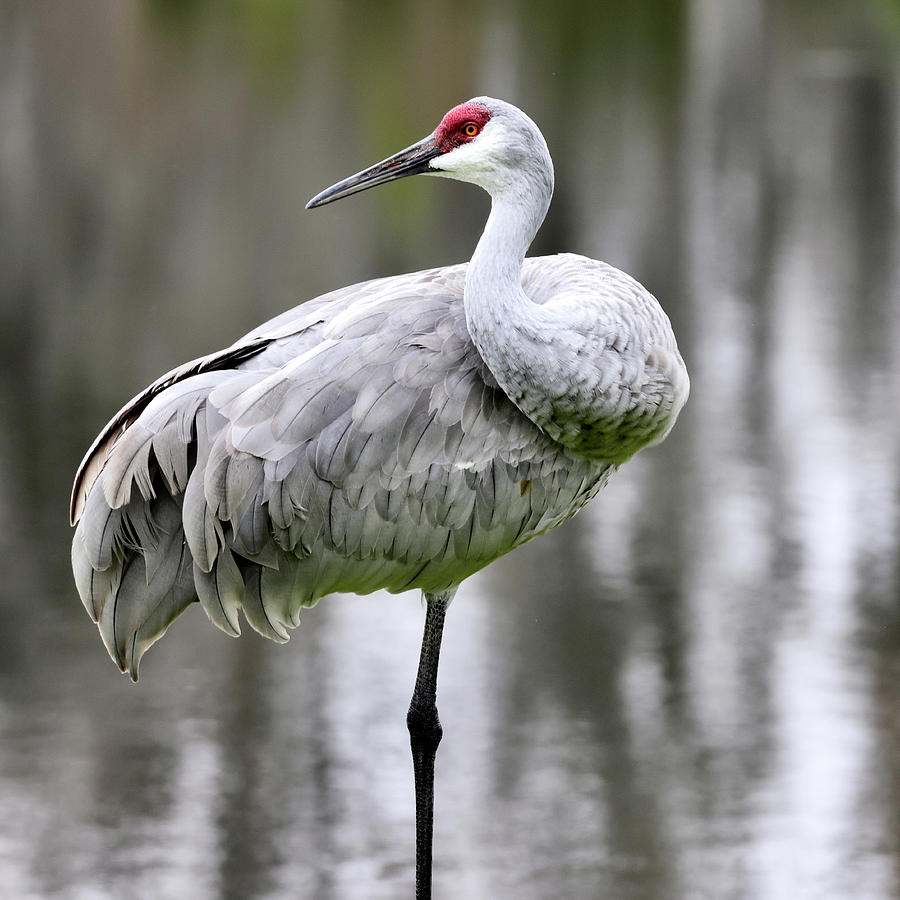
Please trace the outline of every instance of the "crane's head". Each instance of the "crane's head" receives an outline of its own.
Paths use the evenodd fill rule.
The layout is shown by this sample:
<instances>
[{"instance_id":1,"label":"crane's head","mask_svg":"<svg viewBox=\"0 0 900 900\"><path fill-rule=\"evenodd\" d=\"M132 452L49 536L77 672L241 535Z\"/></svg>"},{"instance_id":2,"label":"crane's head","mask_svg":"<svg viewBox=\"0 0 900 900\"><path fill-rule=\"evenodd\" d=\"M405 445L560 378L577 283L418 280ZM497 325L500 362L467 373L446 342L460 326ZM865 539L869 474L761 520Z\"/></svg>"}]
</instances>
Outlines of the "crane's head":
<instances>
[{"instance_id":1,"label":"crane's head","mask_svg":"<svg viewBox=\"0 0 900 900\"><path fill-rule=\"evenodd\" d=\"M477 184L493 195L501 191L521 188L523 178L539 179L549 198L553 183L552 163L543 136L532 120L516 107L503 101L479 96L449 110L434 131L422 140L376 164L324 190L309 201L306 208L314 208L381 184L414 174L433 174Z\"/></svg>"}]
</instances>

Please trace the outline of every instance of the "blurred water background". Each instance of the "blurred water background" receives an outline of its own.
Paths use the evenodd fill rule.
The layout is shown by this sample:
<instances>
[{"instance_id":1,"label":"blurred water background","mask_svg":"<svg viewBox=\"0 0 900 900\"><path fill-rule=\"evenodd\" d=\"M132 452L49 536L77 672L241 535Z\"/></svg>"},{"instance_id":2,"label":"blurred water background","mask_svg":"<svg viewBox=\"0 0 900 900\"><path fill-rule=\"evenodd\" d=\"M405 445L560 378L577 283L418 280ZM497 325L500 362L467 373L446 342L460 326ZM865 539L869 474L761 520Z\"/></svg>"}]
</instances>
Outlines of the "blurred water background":
<instances>
[{"instance_id":1,"label":"blurred water background","mask_svg":"<svg viewBox=\"0 0 900 900\"><path fill-rule=\"evenodd\" d=\"M405 718L424 613L416 595L329 598L307 614L288 646L273 646L251 632L230 641L193 607L146 658L138 687L116 673L78 599L69 572L68 494L74 469L94 434L126 399L171 366L219 347L292 304L343 283L467 259L489 207L475 188L415 178L309 214L302 207L314 192L428 133L449 106L480 92L513 100L542 126L557 165L557 197L532 252L580 251L628 270L658 295L671 317L694 381L691 401L667 444L639 455L581 517L465 582L448 616L439 698L446 733L437 762L435 881L438 898L784 899L900 898L900 5L894 0L742 0L313 2L230 0L3 0L0 14L0 895L6 899L400 898L411 896L414 810Z\"/></svg>"}]
</instances>

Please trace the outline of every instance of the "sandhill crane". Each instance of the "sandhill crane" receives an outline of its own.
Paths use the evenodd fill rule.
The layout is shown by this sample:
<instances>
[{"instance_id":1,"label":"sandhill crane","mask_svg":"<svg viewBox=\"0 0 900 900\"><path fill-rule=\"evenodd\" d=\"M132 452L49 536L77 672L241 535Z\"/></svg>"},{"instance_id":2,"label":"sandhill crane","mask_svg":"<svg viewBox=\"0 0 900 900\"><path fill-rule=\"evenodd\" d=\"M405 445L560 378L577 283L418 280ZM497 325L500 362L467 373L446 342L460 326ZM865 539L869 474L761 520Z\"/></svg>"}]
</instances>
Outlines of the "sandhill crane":
<instances>
[{"instance_id":1,"label":"sandhill crane","mask_svg":"<svg viewBox=\"0 0 900 900\"><path fill-rule=\"evenodd\" d=\"M187 363L160 378L122 408L98 436L79 467L72 495L73 567L79 592L113 659L136 680L141 656L191 602L198 600L211 621L232 636L240 633L238 610L261 635L284 642L302 610L328 593L421 590L426 602L426 620L417 679L408 715L417 795L417 897L430 897L433 766L441 731L435 700L439 650L445 612L462 580L504 553L570 518L597 493L620 463L667 436L688 396L689 381L668 320L655 298L631 277L602 262L571 254L524 259L552 198L553 166L542 132L522 111L504 101L480 96L451 109L427 138L318 194L307 205L313 208L401 177L425 172L480 185L492 198L490 217L469 263L359 283L308 301L256 329L226 349Z\"/></svg>"}]
</instances>

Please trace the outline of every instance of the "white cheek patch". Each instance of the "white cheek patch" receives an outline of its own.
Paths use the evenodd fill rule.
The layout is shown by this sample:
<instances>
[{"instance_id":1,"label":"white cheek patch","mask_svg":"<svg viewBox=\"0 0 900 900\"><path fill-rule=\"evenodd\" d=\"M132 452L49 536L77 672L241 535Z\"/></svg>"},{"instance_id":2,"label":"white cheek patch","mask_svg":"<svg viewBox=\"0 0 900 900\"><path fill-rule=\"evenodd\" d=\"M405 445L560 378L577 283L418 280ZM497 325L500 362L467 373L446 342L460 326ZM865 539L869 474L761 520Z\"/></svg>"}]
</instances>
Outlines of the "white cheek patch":
<instances>
[{"instance_id":1,"label":"white cheek patch","mask_svg":"<svg viewBox=\"0 0 900 900\"><path fill-rule=\"evenodd\" d=\"M475 139L431 160L429 164L436 174L474 183L487 189L498 185L500 175L496 161L503 158L503 147L499 130L492 128L492 123L488 122L481 134Z\"/></svg>"}]
</instances>

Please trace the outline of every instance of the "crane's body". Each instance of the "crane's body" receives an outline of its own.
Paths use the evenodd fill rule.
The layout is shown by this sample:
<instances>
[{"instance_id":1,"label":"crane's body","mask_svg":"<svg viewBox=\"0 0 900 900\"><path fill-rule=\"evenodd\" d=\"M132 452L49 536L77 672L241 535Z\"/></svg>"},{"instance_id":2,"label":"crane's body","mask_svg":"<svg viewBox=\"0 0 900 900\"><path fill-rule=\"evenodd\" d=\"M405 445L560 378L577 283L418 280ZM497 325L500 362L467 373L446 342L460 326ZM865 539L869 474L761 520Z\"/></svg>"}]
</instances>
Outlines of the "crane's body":
<instances>
[{"instance_id":1,"label":"crane's body","mask_svg":"<svg viewBox=\"0 0 900 900\"><path fill-rule=\"evenodd\" d=\"M604 485L611 472L640 449L664 439L689 393L687 375L667 318L654 298L632 278L604 263L573 255L523 259L546 212L553 186L552 164L539 130L521 111L501 101L478 98L451 111L430 137L314 198L311 207L404 175L428 172L480 184L492 195L492 213L470 263L355 284L301 305L253 331L233 346L168 373L124 407L95 441L79 470L72 499L73 565L79 591L117 665L136 679L141 655L191 602L198 599L212 622L231 634L239 634L238 610L264 636L283 641L304 608L328 593L419 588L443 610L461 581L494 559L572 516ZM428 699L431 717L438 656L434 647Z\"/></svg>"},{"instance_id":2,"label":"crane's body","mask_svg":"<svg viewBox=\"0 0 900 900\"><path fill-rule=\"evenodd\" d=\"M73 550L78 586L113 658L136 679L141 654L185 607L198 598L212 621L232 634L240 634L238 608L259 633L283 641L302 609L327 593L448 589L505 552L573 515L604 483L613 467L668 429L672 411L642 398L664 378L655 359L673 360L674 346L666 346L664 324L635 281L607 265L571 255L526 260L522 285L536 303L551 303L565 291L570 304L615 291L600 312L585 308L586 328L563 349L578 359L614 359L603 408L589 406L594 445L584 448L586 429L573 414L547 409L547 429L573 434L571 450L523 415L498 385L468 335L464 310L465 265L356 284L297 307L250 333L226 350L178 368L123 408L105 438L114 440L96 483L79 486L84 502ZM599 368L589 383L595 391L604 377ZM623 339L620 326L627 320L635 333Z\"/></svg>"}]
</instances>

